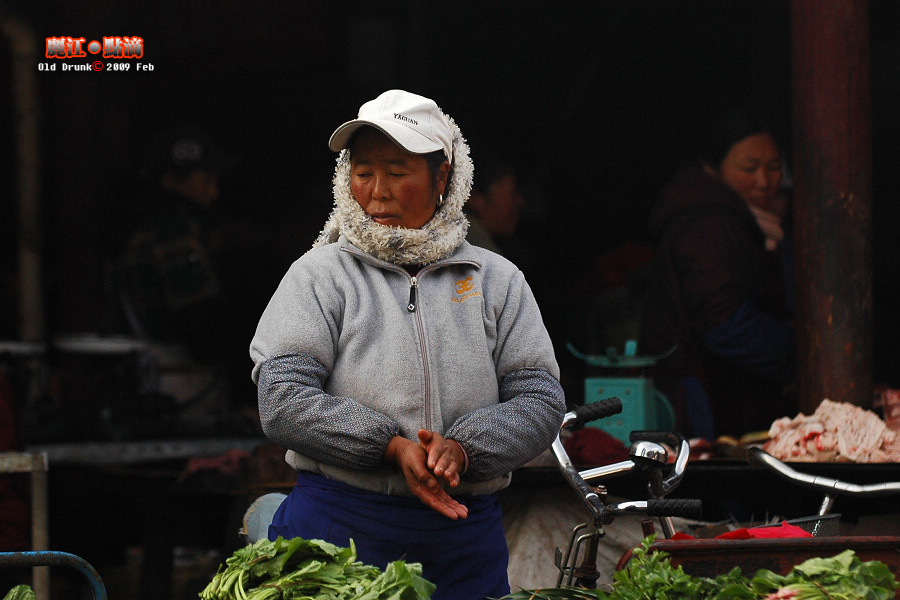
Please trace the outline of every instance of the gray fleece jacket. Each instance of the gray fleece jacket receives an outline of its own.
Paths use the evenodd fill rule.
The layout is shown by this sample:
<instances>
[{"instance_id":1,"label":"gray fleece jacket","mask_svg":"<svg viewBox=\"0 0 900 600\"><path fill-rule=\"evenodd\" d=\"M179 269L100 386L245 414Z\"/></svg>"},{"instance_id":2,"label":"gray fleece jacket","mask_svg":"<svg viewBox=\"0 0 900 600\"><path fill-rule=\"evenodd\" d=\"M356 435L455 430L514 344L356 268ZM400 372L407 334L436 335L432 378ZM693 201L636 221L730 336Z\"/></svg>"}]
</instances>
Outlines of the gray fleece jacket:
<instances>
[{"instance_id":1,"label":"gray fleece jacket","mask_svg":"<svg viewBox=\"0 0 900 600\"><path fill-rule=\"evenodd\" d=\"M351 193L349 150L338 155L334 178L334 208L313 248L291 266L263 314L250 347L263 430L270 439L288 449L287 460L293 466L369 490L398 495L410 494L400 470L382 460L390 439L397 434L416 441L418 428L432 429L460 443L468 455L469 467L453 494L494 492L508 485L511 471L542 453L555 439L566 407L553 348L531 291L522 274L508 259L464 242L468 224L462 210L470 191L474 169L464 137L449 116L453 137L453 169L445 198L429 222L419 229L387 227L374 222L361 208ZM414 278L403 265L422 265Z\"/></svg>"},{"instance_id":2,"label":"gray fleece jacket","mask_svg":"<svg viewBox=\"0 0 900 600\"><path fill-rule=\"evenodd\" d=\"M494 492L509 484L511 471L540 454L555 439L565 408L557 363L537 305L522 273L509 260L464 242L451 256L424 267L414 278L402 268L369 256L342 237L338 242L311 250L292 265L264 312L251 345L263 430L271 440L289 449L287 460L294 468L312 471L365 489L391 494L409 494L403 475L381 460L391 436L401 435L415 441L418 428L433 429L459 442L468 454L470 467L454 494Z\"/></svg>"}]
</instances>

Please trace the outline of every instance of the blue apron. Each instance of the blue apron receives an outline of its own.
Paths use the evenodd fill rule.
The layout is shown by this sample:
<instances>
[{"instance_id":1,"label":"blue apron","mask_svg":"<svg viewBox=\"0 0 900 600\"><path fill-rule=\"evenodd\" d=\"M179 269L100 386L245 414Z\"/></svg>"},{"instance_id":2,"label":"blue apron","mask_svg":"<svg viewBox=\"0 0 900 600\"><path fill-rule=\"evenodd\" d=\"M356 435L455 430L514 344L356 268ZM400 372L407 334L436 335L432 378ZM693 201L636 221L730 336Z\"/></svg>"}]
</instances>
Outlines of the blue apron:
<instances>
[{"instance_id":1,"label":"blue apron","mask_svg":"<svg viewBox=\"0 0 900 600\"><path fill-rule=\"evenodd\" d=\"M364 490L300 470L297 484L277 510L268 531L270 540L280 536L287 538L321 539L342 547L348 547L352 537L360 562L384 569L388 563L398 560L422 563L423 577L437 586L431 600L478 600L502 597L510 592L507 573L509 558L498 499L493 495L468 495L455 498L469 508L467 519L452 520L425 506L418 498L386 495Z\"/></svg>"}]
</instances>

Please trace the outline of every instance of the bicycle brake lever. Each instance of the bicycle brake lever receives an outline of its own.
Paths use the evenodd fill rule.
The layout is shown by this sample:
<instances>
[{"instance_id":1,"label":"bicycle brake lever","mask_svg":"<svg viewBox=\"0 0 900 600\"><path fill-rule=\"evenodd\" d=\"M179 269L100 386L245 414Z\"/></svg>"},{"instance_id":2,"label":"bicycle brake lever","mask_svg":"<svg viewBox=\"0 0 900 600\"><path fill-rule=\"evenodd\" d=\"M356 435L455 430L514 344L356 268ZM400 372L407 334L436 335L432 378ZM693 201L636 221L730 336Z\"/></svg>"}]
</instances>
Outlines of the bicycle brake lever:
<instances>
[{"instance_id":1,"label":"bicycle brake lever","mask_svg":"<svg viewBox=\"0 0 900 600\"><path fill-rule=\"evenodd\" d=\"M679 434L680 442L680 447L677 453L675 462L671 474L662 481L661 485L663 496L677 487L684 475L689 458L690 450L689 442L684 437Z\"/></svg>"}]
</instances>

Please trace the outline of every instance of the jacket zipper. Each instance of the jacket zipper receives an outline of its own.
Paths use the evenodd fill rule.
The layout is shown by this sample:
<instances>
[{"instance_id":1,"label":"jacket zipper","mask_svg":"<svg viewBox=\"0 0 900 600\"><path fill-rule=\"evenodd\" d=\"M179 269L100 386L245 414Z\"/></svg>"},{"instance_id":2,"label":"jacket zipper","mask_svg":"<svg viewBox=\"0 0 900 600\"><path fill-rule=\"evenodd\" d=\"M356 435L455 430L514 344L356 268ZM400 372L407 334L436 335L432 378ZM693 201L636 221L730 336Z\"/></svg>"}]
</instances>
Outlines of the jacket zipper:
<instances>
[{"instance_id":1,"label":"jacket zipper","mask_svg":"<svg viewBox=\"0 0 900 600\"><path fill-rule=\"evenodd\" d=\"M415 313L416 327L420 351L423 363L424 389L424 407L425 419L424 428L428 430L432 430L431 405L431 390L430 371L421 313L416 310L417 304L418 276L410 276L410 289L409 302L407 306L408 312Z\"/></svg>"},{"instance_id":2,"label":"jacket zipper","mask_svg":"<svg viewBox=\"0 0 900 600\"><path fill-rule=\"evenodd\" d=\"M417 308L417 301L418 277L409 275L410 279L410 289L407 310L411 313L415 313L417 332L420 350L423 362L423 370L425 385L424 395L425 415L425 429L433 430L431 414L431 390L430 371L427 357L425 340L421 315ZM350 252L364 261L379 267L406 273L406 271L396 266L376 260L354 247L355 248L342 248L342 251ZM445 264L472 264L480 267L479 263L469 260L451 262ZM430 270L439 265L429 265L426 269Z\"/></svg>"},{"instance_id":3,"label":"jacket zipper","mask_svg":"<svg viewBox=\"0 0 900 600\"><path fill-rule=\"evenodd\" d=\"M416 308L416 291L418 287L418 281L416 276L411 276L410 285L409 297L409 301L406 309L410 312L415 312Z\"/></svg>"}]
</instances>

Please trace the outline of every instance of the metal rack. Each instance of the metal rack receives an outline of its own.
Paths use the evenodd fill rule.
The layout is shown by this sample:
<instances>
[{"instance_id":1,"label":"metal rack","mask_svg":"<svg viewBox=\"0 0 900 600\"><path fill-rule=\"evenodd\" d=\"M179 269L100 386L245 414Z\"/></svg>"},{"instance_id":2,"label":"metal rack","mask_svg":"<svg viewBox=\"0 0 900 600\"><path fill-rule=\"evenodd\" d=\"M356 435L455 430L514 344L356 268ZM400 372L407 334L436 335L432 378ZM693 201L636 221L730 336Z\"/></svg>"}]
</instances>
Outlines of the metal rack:
<instances>
[{"instance_id":1,"label":"metal rack","mask_svg":"<svg viewBox=\"0 0 900 600\"><path fill-rule=\"evenodd\" d=\"M91 589L94 600L108 600L105 586L96 570L82 558L70 553L48 550L48 516L47 487L48 457L46 453L15 452L0 453L0 473L30 473L31 485L31 527L32 551L20 552L0 552L0 567L32 567L32 586L36 600L48 600L50 596L49 566L63 566L73 568L83 575Z\"/></svg>"},{"instance_id":2,"label":"metal rack","mask_svg":"<svg viewBox=\"0 0 900 600\"><path fill-rule=\"evenodd\" d=\"M65 552L53 551L32 551L30 552L0 552L0 567L7 566L30 566L35 569L46 569L51 566L64 566L73 568L83 575L91 589L93 600L108 600L105 586L97 571L89 563L79 556ZM38 594L38 590L33 588L35 592L35 596L38 600L43 597ZM48 586L42 592L49 592Z\"/></svg>"}]
</instances>

